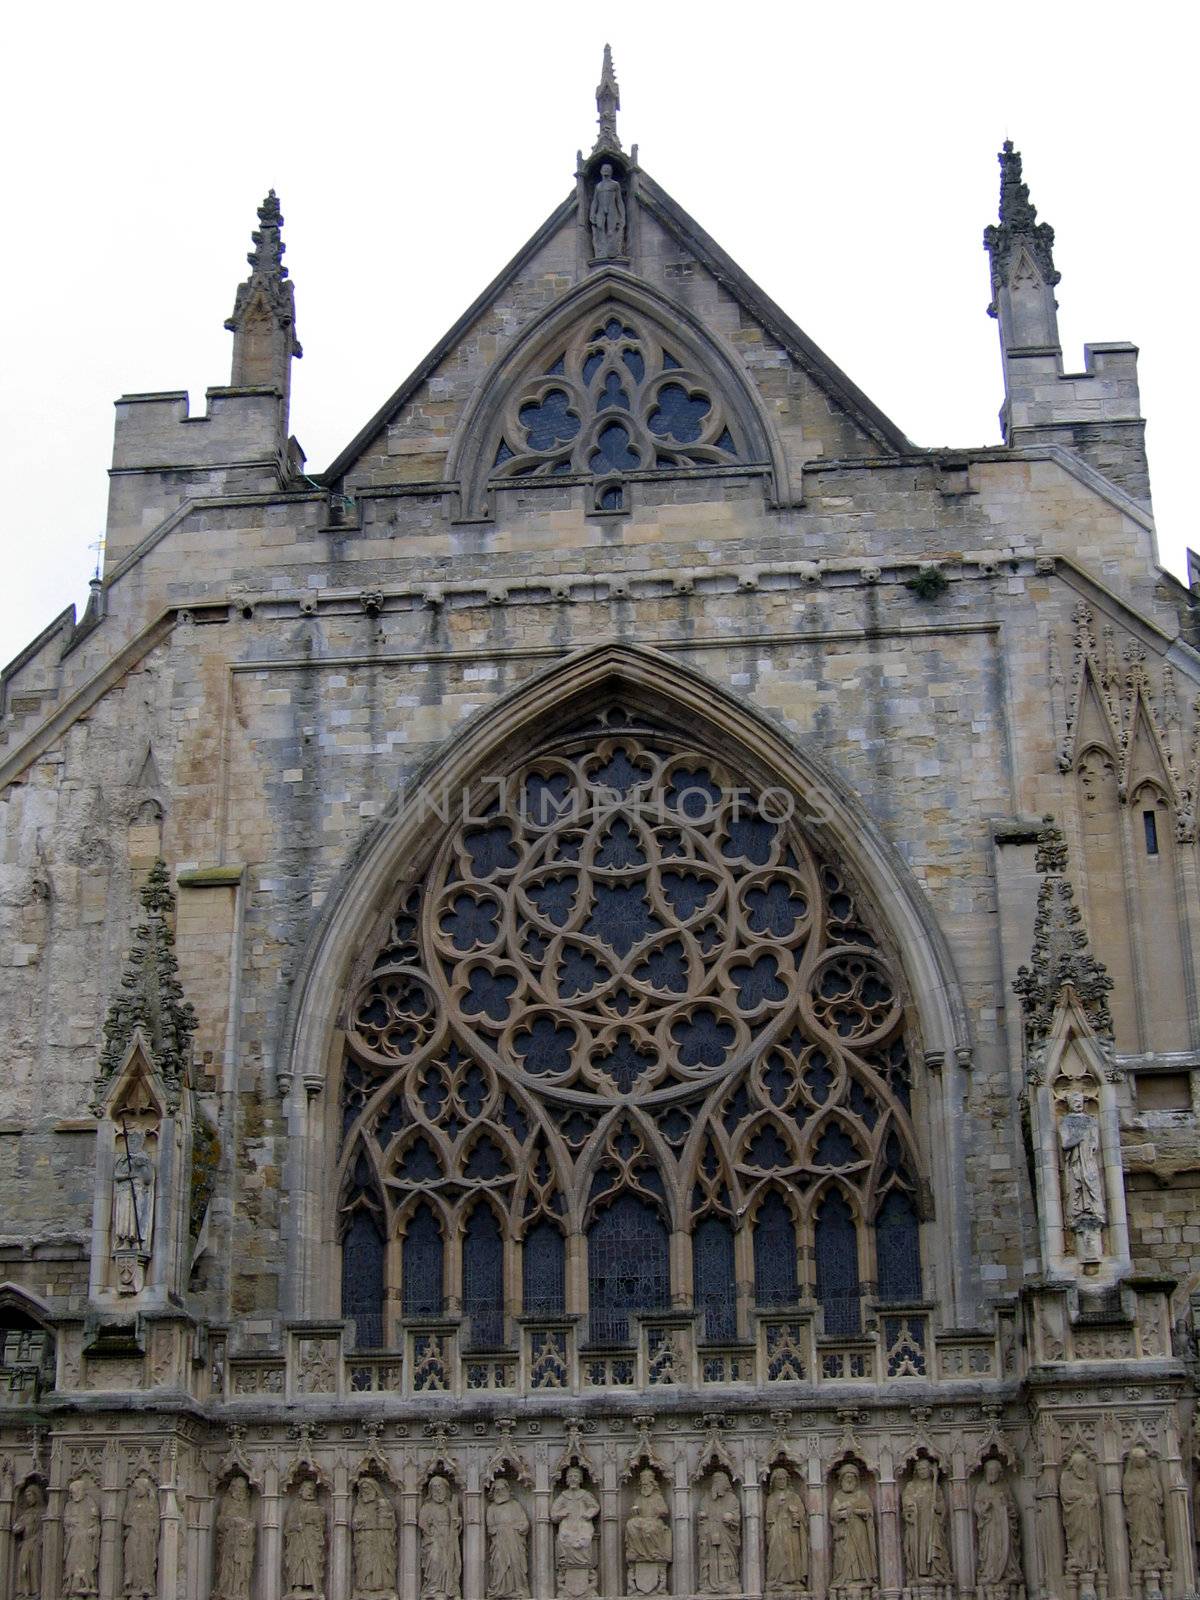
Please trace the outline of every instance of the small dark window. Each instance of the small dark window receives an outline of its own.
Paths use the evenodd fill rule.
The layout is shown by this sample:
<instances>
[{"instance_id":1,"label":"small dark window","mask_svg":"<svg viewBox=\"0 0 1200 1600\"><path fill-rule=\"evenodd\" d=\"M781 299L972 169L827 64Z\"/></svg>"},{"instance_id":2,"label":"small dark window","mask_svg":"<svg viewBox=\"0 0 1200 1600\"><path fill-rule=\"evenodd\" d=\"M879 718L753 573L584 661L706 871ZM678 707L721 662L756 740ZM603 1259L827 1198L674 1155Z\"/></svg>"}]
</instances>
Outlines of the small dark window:
<instances>
[{"instance_id":1,"label":"small dark window","mask_svg":"<svg viewBox=\"0 0 1200 1600\"><path fill-rule=\"evenodd\" d=\"M403 1245L403 1309L406 1316L439 1316L443 1314L443 1240L437 1220L429 1206L423 1203L415 1211L408 1225Z\"/></svg>"},{"instance_id":2,"label":"small dark window","mask_svg":"<svg viewBox=\"0 0 1200 1600\"><path fill-rule=\"evenodd\" d=\"M825 1197L817 1215L814 1234L817 1298L823 1309L825 1333L835 1335L858 1335L861 1329L860 1286L856 1224L850 1206L839 1190L834 1189Z\"/></svg>"},{"instance_id":3,"label":"small dark window","mask_svg":"<svg viewBox=\"0 0 1200 1600\"><path fill-rule=\"evenodd\" d=\"M342 1315L355 1321L355 1347L359 1349L380 1348L384 1343L383 1318L384 1283L384 1242L374 1218L364 1210L360 1209L355 1212L344 1233L342 1243L342 1286L341 1299Z\"/></svg>"},{"instance_id":4,"label":"small dark window","mask_svg":"<svg viewBox=\"0 0 1200 1600\"><path fill-rule=\"evenodd\" d=\"M495 1349L503 1343L504 1310L503 1240L498 1220L489 1205L480 1202L471 1214L463 1241L462 1272L463 1285L462 1306L468 1326L469 1346L475 1348Z\"/></svg>"},{"instance_id":5,"label":"small dark window","mask_svg":"<svg viewBox=\"0 0 1200 1600\"><path fill-rule=\"evenodd\" d=\"M588 1233L588 1261L590 1332L592 1343L623 1345L631 1339L630 1313L664 1309L670 1302L669 1240L666 1227L654 1206L626 1192L599 1214Z\"/></svg>"},{"instance_id":6,"label":"small dark window","mask_svg":"<svg viewBox=\"0 0 1200 1600\"><path fill-rule=\"evenodd\" d=\"M561 1313L565 1307L565 1256L563 1235L551 1222L541 1221L525 1234L523 1253L523 1311L547 1314Z\"/></svg>"},{"instance_id":7,"label":"small dark window","mask_svg":"<svg viewBox=\"0 0 1200 1600\"><path fill-rule=\"evenodd\" d=\"M754 1229L755 1293L756 1305L763 1308L791 1304L798 1299L796 1238L792 1215L785 1201L777 1191L771 1190L763 1201L758 1212Z\"/></svg>"},{"instance_id":8,"label":"small dark window","mask_svg":"<svg viewBox=\"0 0 1200 1600\"><path fill-rule=\"evenodd\" d=\"M921 1299L922 1289L918 1220L911 1198L903 1191L892 1189L877 1213L875 1222L878 1290L880 1300L889 1303L910 1303Z\"/></svg>"},{"instance_id":9,"label":"small dark window","mask_svg":"<svg viewBox=\"0 0 1200 1600\"><path fill-rule=\"evenodd\" d=\"M1147 809L1142 815L1144 829L1146 852L1148 856L1158 856L1159 849L1156 811Z\"/></svg>"},{"instance_id":10,"label":"small dark window","mask_svg":"<svg viewBox=\"0 0 1200 1600\"><path fill-rule=\"evenodd\" d=\"M717 1217L709 1216L698 1225L693 1236L694 1303L696 1308L702 1315L702 1337L708 1342L727 1342L736 1338L736 1295L733 1233L728 1223Z\"/></svg>"}]
</instances>

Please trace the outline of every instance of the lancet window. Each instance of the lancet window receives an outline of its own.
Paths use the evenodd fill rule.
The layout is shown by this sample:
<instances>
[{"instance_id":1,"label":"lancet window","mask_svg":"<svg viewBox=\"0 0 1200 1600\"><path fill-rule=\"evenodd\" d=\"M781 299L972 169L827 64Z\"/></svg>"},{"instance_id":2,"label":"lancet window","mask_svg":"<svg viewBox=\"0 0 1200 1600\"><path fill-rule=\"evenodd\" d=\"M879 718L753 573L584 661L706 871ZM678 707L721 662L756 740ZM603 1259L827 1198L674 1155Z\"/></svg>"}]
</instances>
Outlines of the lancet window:
<instances>
[{"instance_id":1,"label":"lancet window","mask_svg":"<svg viewBox=\"0 0 1200 1600\"><path fill-rule=\"evenodd\" d=\"M755 1312L819 1305L826 1334L851 1336L861 1331L868 1295L894 1305L921 1299L922 1157L912 1118L922 1087L910 1071L912 1036L898 964L856 883L809 838L780 790L767 793L687 731L612 704L548 739L441 814L434 796L427 847L362 958L345 1017L347 1048L341 1083L338 1229L344 1314L354 1317L360 1347L396 1344L408 1319L458 1318L465 1348L512 1348L519 1314L572 1315L592 1348L631 1347L646 1315L690 1310L702 1345L751 1340Z\"/></svg>"}]
</instances>

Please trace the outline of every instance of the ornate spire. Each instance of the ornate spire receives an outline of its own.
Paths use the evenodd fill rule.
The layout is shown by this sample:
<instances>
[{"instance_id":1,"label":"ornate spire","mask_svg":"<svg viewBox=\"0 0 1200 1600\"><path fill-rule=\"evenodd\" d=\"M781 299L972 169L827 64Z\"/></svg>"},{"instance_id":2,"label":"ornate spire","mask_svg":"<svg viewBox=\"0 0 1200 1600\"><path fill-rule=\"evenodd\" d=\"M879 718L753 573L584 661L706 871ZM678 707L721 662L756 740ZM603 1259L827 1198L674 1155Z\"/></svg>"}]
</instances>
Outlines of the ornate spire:
<instances>
[{"instance_id":1,"label":"ornate spire","mask_svg":"<svg viewBox=\"0 0 1200 1600\"><path fill-rule=\"evenodd\" d=\"M253 248L246 258L252 270L249 278L239 285L232 314L224 326L235 334L232 382L235 387L274 384L287 393L290 360L303 354L295 333L294 289L283 261L285 248L281 233L283 218L276 193L272 188L258 210L259 228L252 233Z\"/></svg>"},{"instance_id":2,"label":"ornate spire","mask_svg":"<svg viewBox=\"0 0 1200 1600\"><path fill-rule=\"evenodd\" d=\"M1029 197L1029 189L1022 176L1022 159L1010 140L1006 140L998 157L1001 169L999 225L990 225L984 231L984 244L991 258L993 300L989 310L990 315L997 316L1000 289L1008 283L1010 265L1021 244L1027 249L1047 289L1052 289L1061 279L1054 267L1053 258L1054 229L1048 224L1037 222L1037 212Z\"/></svg>"},{"instance_id":3,"label":"ornate spire","mask_svg":"<svg viewBox=\"0 0 1200 1600\"><path fill-rule=\"evenodd\" d=\"M1027 1046L1035 1050L1048 1036L1062 992L1070 985L1098 1037L1111 1041L1113 1026L1106 996L1114 985L1103 964L1088 950L1088 937L1067 876L1068 852L1063 832L1047 816L1038 835L1036 868L1042 879L1038 895L1031 966L1021 966L1012 986L1024 1010Z\"/></svg>"},{"instance_id":4,"label":"ornate spire","mask_svg":"<svg viewBox=\"0 0 1200 1600\"><path fill-rule=\"evenodd\" d=\"M117 996L112 1000L104 1025L104 1039L93 1098L93 1109L99 1109L106 1087L122 1065L134 1032L140 1029L154 1066L162 1081L173 1110L186 1083L196 1019L192 1006L183 997L170 920L175 906L165 863L160 859L153 865L140 895L143 918L134 935Z\"/></svg>"},{"instance_id":5,"label":"ornate spire","mask_svg":"<svg viewBox=\"0 0 1200 1600\"><path fill-rule=\"evenodd\" d=\"M614 71L610 44L604 46L601 80L596 90L599 131L592 155L602 150L621 151L622 147L617 133L616 114L620 107L619 89Z\"/></svg>"}]
</instances>

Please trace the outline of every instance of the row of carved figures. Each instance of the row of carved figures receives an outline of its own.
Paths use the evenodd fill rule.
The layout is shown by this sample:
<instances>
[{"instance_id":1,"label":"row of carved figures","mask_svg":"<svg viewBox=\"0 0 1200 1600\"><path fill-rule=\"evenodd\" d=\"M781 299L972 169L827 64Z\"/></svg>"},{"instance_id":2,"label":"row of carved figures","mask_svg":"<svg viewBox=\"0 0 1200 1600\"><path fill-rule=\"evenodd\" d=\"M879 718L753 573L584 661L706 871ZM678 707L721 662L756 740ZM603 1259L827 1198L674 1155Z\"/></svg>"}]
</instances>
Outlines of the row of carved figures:
<instances>
[{"instance_id":1,"label":"row of carved figures","mask_svg":"<svg viewBox=\"0 0 1200 1600\"><path fill-rule=\"evenodd\" d=\"M953 1586L947 1501L936 1460L920 1454L901 1492L899 1506L905 1582L912 1594L937 1600ZM829 1504L830 1593L837 1597L867 1596L881 1584L876 1513L862 1468L847 1460L837 1471ZM974 1497L977 1593L985 1600L1019 1600L1024 1588L1018 1511L1002 1460L987 1458ZM598 1593L597 1521L601 1506L584 1467L569 1465L549 1506L557 1596L562 1600L592 1600ZM349 1522L353 1600L396 1600L398 1585L397 1517L384 1479L367 1474L357 1481ZM717 1467L706 1479L694 1510L699 1593L719 1596L743 1593L743 1508L731 1474ZM769 1475L763 1511L766 1594L805 1595L810 1587L809 1513L805 1496L791 1465L775 1465ZM644 1464L636 1475L622 1538L627 1594L669 1594L674 1555L672 1522L659 1471ZM434 1470L425 1484L417 1517L422 1600L461 1600L463 1593L461 1493L450 1474ZM1100 1495L1091 1460L1079 1449L1069 1456L1058 1477L1066 1572L1081 1596L1102 1591L1105 1566ZM1167 1566L1163 1489L1157 1465L1143 1446L1133 1447L1124 1466L1122 1491L1132 1570L1146 1596L1158 1594ZM531 1593L529 1556L530 1516L503 1474L491 1483L484 1516L487 1600L527 1600ZM324 1600L327 1585L328 1517L315 1480L305 1477L296 1485L285 1514L281 1575L285 1600ZM250 1481L236 1471L223 1486L216 1516L213 1600L252 1600L259 1518ZM101 1513L95 1482L85 1473L70 1481L62 1512L62 1600L96 1600L99 1582ZM128 1488L122 1518L120 1593L128 1600L150 1600L156 1593L159 1532L158 1489L148 1474L139 1473ZM14 1600L38 1600L42 1593L43 1489L31 1480L19 1493L11 1530L16 1543Z\"/></svg>"}]
</instances>

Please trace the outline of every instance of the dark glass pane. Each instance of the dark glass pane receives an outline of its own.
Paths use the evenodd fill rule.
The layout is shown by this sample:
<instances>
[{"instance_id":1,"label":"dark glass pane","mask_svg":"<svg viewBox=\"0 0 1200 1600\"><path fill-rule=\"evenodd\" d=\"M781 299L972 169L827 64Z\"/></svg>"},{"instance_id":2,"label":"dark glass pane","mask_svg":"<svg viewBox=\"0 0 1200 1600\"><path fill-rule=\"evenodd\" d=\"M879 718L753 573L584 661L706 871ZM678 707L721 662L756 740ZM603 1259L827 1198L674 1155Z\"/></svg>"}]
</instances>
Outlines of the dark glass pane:
<instances>
[{"instance_id":1,"label":"dark glass pane","mask_svg":"<svg viewBox=\"0 0 1200 1600\"><path fill-rule=\"evenodd\" d=\"M503 1240L498 1220L488 1204L478 1204L470 1216L463 1242L462 1267L463 1290L462 1297L463 1312L468 1324L468 1346L478 1348L495 1348L503 1342L504 1310Z\"/></svg>"},{"instance_id":2,"label":"dark glass pane","mask_svg":"<svg viewBox=\"0 0 1200 1600\"><path fill-rule=\"evenodd\" d=\"M403 1309L406 1316L435 1316L443 1314L443 1242L439 1225L430 1207L422 1202L410 1219L404 1240L402 1265L403 1283Z\"/></svg>"},{"instance_id":3,"label":"dark glass pane","mask_svg":"<svg viewBox=\"0 0 1200 1600\"><path fill-rule=\"evenodd\" d=\"M601 492L599 509L606 511L619 511L624 509L624 499L623 490L618 486L608 486Z\"/></svg>"},{"instance_id":4,"label":"dark glass pane","mask_svg":"<svg viewBox=\"0 0 1200 1600\"><path fill-rule=\"evenodd\" d=\"M551 389L538 404L529 403L521 407L518 414L522 426L526 429L528 448L539 451L552 449L557 443L564 443L574 438L579 431L580 419L568 411L568 396L563 390Z\"/></svg>"},{"instance_id":5,"label":"dark glass pane","mask_svg":"<svg viewBox=\"0 0 1200 1600\"><path fill-rule=\"evenodd\" d=\"M681 384L671 383L661 389L658 396L658 407L647 420L651 431L661 437L669 437L685 444L699 439L705 417L711 409L711 401L705 396L691 397Z\"/></svg>"},{"instance_id":6,"label":"dark glass pane","mask_svg":"<svg viewBox=\"0 0 1200 1600\"><path fill-rule=\"evenodd\" d=\"M791 1304L798 1299L796 1238L793 1218L785 1200L775 1191L770 1191L757 1212L754 1231L755 1293L757 1306L766 1307Z\"/></svg>"},{"instance_id":7,"label":"dark glass pane","mask_svg":"<svg viewBox=\"0 0 1200 1600\"><path fill-rule=\"evenodd\" d=\"M630 409L629 397L616 374L611 371L606 375L604 385L596 403L597 412L609 408Z\"/></svg>"},{"instance_id":8,"label":"dark glass pane","mask_svg":"<svg viewBox=\"0 0 1200 1600\"><path fill-rule=\"evenodd\" d=\"M603 428L597 439L597 448L590 459L589 466L593 472L616 472L637 470L640 464L640 456L632 446L629 434L623 425L613 422Z\"/></svg>"},{"instance_id":9,"label":"dark glass pane","mask_svg":"<svg viewBox=\"0 0 1200 1600\"><path fill-rule=\"evenodd\" d=\"M893 1303L919 1301L923 1295L919 1242L919 1223L911 1197L902 1191L892 1189L876 1215L876 1252L879 1296L881 1300Z\"/></svg>"},{"instance_id":10,"label":"dark glass pane","mask_svg":"<svg viewBox=\"0 0 1200 1600\"><path fill-rule=\"evenodd\" d=\"M599 1214L588 1233L590 1332L592 1343L604 1345L627 1343L630 1337L629 1313L664 1308L669 1302L669 1245L666 1227L655 1207L625 1192Z\"/></svg>"},{"instance_id":11,"label":"dark glass pane","mask_svg":"<svg viewBox=\"0 0 1200 1600\"><path fill-rule=\"evenodd\" d=\"M815 1236L816 1284L817 1299L824 1309L824 1325L827 1334L856 1335L860 1332L860 1287L856 1228L850 1206L839 1191L833 1189L822 1203L816 1218Z\"/></svg>"},{"instance_id":12,"label":"dark glass pane","mask_svg":"<svg viewBox=\"0 0 1200 1600\"><path fill-rule=\"evenodd\" d=\"M565 1309L565 1249L562 1234L549 1222L541 1221L525 1234L523 1253L523 1308L525 1312L558 1313Z\"/></svg>"},{"instance_id":13,"label":"dark glass pane","mask_svg":"<svg viewBox=\"0 0 1200 1600\"><path fill-rule=\"evenodd\" d=\"M693 1237L694 1306L702 1315L702 1337L709 1342L727 1342L736 1338L736 1295L733 1234L729 1224L722 1219L710 1216L697 1225Z\"/></svg>"},{"instance_id":14,"label":"dark glass pane","mask_svg":"<svg viewBox=\"0 0 1200 1600\"><path fill-rule=\"evenodd\" d=\"M736 447L729 430L726 427L716 442L716 447L731 455L736 456Z\"/></svg>"},{"instance_id":15,"label":"dark glass pane","mask_svg":"<svg viewBox=\"0 0 1200 1600\"><path fill-rule=\"evenodd\" d=\"M355 1319L355 1349L378 1348L384 1344L383 1315L384 1287L384 1240L376 1223L369 1213L361 1209L355 1212L343 1235L341 1302L342 1316Z\"/></svg>"}]
</instances>

